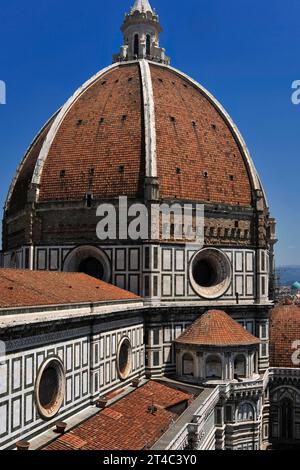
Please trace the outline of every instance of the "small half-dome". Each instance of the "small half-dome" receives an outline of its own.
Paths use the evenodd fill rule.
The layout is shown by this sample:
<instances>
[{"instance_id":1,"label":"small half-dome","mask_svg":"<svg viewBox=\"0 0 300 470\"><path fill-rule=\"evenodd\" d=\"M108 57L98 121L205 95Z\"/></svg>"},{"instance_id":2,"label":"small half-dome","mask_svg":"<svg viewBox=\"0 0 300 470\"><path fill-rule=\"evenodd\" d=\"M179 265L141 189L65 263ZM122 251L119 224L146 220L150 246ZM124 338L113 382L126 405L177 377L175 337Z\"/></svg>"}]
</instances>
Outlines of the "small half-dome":
<instances>
[{"instance_id":1,"label":"small half-dome","mask_svg":"<svg viewBox=\"0 0 300 470\"><path fill-rule=\"evenodd\" d=\"M224 347L229 346L247 346L259 344L260 340L251 334L222 310L210 310L196 320L176 341L176 343L197 345L218 346Z\"/></svg>"}]
</instances>

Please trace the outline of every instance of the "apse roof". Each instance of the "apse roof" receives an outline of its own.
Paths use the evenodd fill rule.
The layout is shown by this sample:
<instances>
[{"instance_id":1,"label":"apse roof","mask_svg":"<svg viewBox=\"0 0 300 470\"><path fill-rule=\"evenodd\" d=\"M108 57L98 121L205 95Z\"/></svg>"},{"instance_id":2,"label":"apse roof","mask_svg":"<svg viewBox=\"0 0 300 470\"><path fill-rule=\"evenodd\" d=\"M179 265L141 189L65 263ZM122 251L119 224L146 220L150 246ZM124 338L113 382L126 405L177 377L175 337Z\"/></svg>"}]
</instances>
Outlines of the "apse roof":
<instances>
[{"instance_id":1,"label":"apse roof","mask_svg":"<svg viewBox=\"0 0 300 470\"><path fill-rule=\"evenodd\" d=\"M221 346L255 345L260 343L259 339L251 334L222 310L210 310L198 318L176 341L177 343L198 345Z\"/></svg>"}]
</instances>

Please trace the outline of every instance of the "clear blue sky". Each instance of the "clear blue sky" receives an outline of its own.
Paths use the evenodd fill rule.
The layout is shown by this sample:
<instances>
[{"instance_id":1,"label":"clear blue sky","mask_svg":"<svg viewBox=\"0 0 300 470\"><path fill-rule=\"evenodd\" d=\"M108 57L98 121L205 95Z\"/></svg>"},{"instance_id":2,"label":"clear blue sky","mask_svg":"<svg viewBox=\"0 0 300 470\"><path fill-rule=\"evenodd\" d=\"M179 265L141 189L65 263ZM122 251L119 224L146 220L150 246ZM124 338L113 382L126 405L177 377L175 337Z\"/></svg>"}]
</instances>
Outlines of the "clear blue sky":
<instances>
[{"instance_id":1,"label":"clear blue sky","mask_svg":"<svg viewBox=\"0 0 300 470\"><path fill-rule=\"evenodd\" d=\"M300 77L299 33L300 0L171 0L152 0L152 5L158 11L164 30L161 41L172 59L172 64L200 82L218 98L234 119L245 138L266 189L272 213L278 220L278 235L280 239L277 249L277 264L300 264L299 240L300 236L299 197L300 155L300 107L291 103L291 83ZM52 113L66 101L76 88L101 68L111 63L111 55L119 50L122 39L119 27L133 0L83 0L11 0L1 2L0 17L0 79L7 83L7 106L0 105L0 145L1 167L0 204L3 205L9 184L18 163L35 134Z\"/></svg>"}]
</instances>

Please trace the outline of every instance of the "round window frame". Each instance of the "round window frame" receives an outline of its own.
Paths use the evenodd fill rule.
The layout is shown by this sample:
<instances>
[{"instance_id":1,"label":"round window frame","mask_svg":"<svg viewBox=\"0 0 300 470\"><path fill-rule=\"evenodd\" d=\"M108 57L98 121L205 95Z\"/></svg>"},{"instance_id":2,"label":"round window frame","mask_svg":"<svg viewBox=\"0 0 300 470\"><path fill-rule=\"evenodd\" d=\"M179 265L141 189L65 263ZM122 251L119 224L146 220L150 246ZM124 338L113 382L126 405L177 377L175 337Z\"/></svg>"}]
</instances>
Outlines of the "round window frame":
<instances>
[{"instance_id":1,"label":"round window frame","mask_svg":"<svg viewBox=\"0 0 300 470\"><path fill-rule=\"evenodd\" d=\"M217 299L221 297L226 294L230 287L232 283L232 266L228 256L222 251L218 249L214 248L204 248L195 253L191 259L189 269L189 277L191 285L196 294L201 297L208 300L212 300ZM195 264L202 258L204 259L209 258L209 254L213 254L215 257L219 258L219 262L223 272L224 272L224 279L217 285L208 287L202 286L196 282L193 272Z\"/></svg>"},{"instance_id":2,"label":"round window frame","mask_svg":"<svg viewBox=\"0 0 300 470\"><path fill-rule=\"evenodd\" d=\"M126 336L121 339L118 346L117 355L117 362L116 360L117 366L117 370L120 380L125 381L127 380L131 373L133 368L132 360L133 358L132 349L132 345L130 339ZM125 372L122 372L120 368L120 357L121 349L124 344L127 344L129 349L128 360Z\"/></svg>"},{"instance_id":3,"label":"round window frame","mask_svg":"<svg viewBox=\"0 0 300 470\"><path fill-rule=\"evenodd\" d=\"M81 262L89 258L94 258L102 264L104 273L102 281L110 283L111 279L112 272L111 263L106 253L102 249L97 246L93 245L79 245L69 252L66 257L63 264L63 271L68 272L78 272L79 267Z\"/></svg>"},{"instance_id":4,"label":"round window frame","mask_svg":"<svg viewBox=\"0 0 300 470\"><path fill-rule=\"evenodd\" d=\"M62 361L57 357L52 356L42 363L38 371L34 390L35 402L38 412L41 418L45 420L50 420L56 416L59 412L62 406L65 396L66 379L65 370ZM58 383L59 385L57 395L53 405L51 407L47 408L42 405L40 401L40 387L42 378L44 373L50 366L55 368L58 375Z\"/></svg>"}]
</instances>

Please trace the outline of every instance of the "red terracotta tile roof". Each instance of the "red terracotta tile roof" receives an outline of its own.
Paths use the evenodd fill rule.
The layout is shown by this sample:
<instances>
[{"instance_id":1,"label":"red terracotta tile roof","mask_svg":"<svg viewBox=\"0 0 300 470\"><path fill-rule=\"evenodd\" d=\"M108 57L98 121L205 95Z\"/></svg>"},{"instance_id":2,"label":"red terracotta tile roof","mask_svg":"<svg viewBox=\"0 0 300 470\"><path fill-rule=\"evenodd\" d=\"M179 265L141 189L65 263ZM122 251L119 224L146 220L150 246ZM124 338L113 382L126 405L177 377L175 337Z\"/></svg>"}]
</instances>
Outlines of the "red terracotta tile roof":
<instances>
[{"instance_id":1,"label":"red terracotta tile roof","mask_svg":"<svg viewBox=\"0 0 300 470\"><path fill-rule=\"evenodd\" d=\"M260 340L251 334L239 324L223 311L215 310L210 310L197 319L176 341L178 343L200 345L225 346L231 346L246 345L259 344Z\"/></svg>"},{"instance_id":2,"label":"red terracotta tile roof","mask_svg":"<svg viewBox=\"0 0 300 470\"><path fill-rule=\"evenodd\" d=\"M67 434L59 438L43 449L45 450L75 450L79 448L82 450L142 450L146 445L149 449L162 435L169 427L173 421L177 419L178 415L171 411L166 409L179 403L192 400L193 396L189 394L175 389L157 382L151 381L146 384L125 397L110 407L100 412ZM157 408L156 414L151 414L148 409L153 403Z\"/></svg>"},{"instance_id":3,"label":"red terracotta tile roof","mask_svg":"<svg viewBox=\"0 0 300 470\"><path fill-rule=\"evenodd\" d=\"M0 269L0 307L4 308L53 305L113 301L119 301L141 299L136 295L81 273L48 272L23 270L5 269Z\"/></svg>"},{"instance_id":4,"label":"red terracotta tile roof","mask_svg":"<svg viewBox=\"0 0 300 470\"><path fill-rule=\"evenodd\" d=\"M270 320L270 337L269 341L270 347L270 367L289 367L294 368L300 366L292 362L292 356L296 349L297 348L293 348L293 343L300 340L300 307L293 305L279 305L273 309Z\"/></svg>"}]
</instances>

